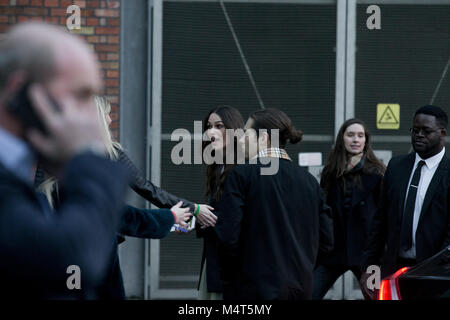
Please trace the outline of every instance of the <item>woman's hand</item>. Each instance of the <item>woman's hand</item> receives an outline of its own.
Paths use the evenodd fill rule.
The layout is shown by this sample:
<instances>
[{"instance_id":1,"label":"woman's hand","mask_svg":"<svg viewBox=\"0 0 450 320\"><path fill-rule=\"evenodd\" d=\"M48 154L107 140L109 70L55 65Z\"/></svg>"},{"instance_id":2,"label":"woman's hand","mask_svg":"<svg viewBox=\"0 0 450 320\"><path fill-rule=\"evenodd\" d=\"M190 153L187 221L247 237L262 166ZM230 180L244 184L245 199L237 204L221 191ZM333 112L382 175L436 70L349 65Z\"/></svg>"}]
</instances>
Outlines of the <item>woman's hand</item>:
<instances>
[{"instance_id":1,"label":"woman's hand","mask_svg":"<svg viewBox=\"0 0 450 320\"><path fill-rule=\"evenodd\" d=\"M217 216L210 211L215 209L214 208L210 206L205 204L200 204L202 205L197 205L195 206L199 206L199 211L196 217L200 224L201 224L202 228L210 227L214 227L216 223L217 219Z\"/></svg>"},{"instance_id":2,"label":"woman's hand","mask_svg":"<svg viewBox=\"0 0 450 320\"><path fill-rule=\"evenodd\" d=\"M183 202L181 201L171 208L171 210L176 216L177 217L176 222L179 226L183 228L187 228L188 227L187 223L186 223L192 215L189 211L189 209L188 207L184 208L181 208L181 206Z\"/></svg>"}]
</instances>

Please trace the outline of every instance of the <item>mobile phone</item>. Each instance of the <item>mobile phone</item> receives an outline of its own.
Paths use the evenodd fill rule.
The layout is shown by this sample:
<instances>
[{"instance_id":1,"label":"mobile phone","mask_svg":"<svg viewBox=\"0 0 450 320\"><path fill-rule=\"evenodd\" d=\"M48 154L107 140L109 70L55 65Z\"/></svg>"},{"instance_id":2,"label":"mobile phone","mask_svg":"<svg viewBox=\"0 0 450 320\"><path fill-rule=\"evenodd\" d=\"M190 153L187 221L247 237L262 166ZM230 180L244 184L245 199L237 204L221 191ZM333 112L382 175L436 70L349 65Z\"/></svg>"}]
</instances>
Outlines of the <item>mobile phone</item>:
<instances>
[{"instance_id":1,"label":"mobile phone","mask_svg":"<svg viewBox=\"0 0 450 320\"><path fill-rule=\"evenodd\" d=\"M48 132L43 122L38 116L35 111L29 98L28 93L31 83L27 82L17 93L17 94L8 101L7 105L7 109L16 117L28 128L35 128L41 131L42 133L47 134ZM51 96L50 94L47 94L49 100L52 106L55 111L60 111L59 105L56 102Z\"/></svg>"}]
</instances>

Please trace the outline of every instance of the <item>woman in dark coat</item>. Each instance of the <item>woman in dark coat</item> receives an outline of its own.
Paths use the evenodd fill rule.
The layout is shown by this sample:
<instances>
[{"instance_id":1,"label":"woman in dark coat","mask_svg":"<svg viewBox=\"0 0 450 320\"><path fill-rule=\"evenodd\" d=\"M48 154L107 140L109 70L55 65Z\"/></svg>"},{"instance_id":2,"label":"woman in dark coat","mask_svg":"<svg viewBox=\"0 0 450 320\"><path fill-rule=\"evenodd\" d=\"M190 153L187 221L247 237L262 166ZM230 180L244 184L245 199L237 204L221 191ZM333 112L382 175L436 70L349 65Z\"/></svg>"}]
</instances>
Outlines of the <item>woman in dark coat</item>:
<instances>
[{"instance_id":1,"label":"woman in dark coat","mask_svg":"<svg viewBox=\"0 0 450 320\"><path fill-rule=\"evenodd\" d=\"M226 178L229 172L236 164L238 140L234 136L233 141L227 141L225 129L242 129L244 125L243 117L238 110L230 106L220 106L210 111L203 121L203 130L211 141L206 141L203 145L203 153L209 150L212 157L224 161L217 161L207 166L206 179L206 196L211 207L217 208L220 200L223 186ZM213 227L209 227L203 228L197 224L197 236L203 238L204 242L198 289L199 289L199 299L204 300L222 299L222 283L220 277L218 261L218 244L217 235ZM232 163L226 163L226 152L232 150L229 148L234 148L234 157Z\"/></svg>"},{"instance_id":2,"label":"woman in dark coat","mask_svg":"<svg viewBox=\"0 0 450 320\"><path fill-rule=\"evenodd\" d=\"M376 158L370 145L370 135L364 122L358 119L349 119L342 126L339 131L334 148L331 152L327 163L322 172L321 179L321 186L326 194L327 204L332 208L334 229L334 247L331 253L325 257L318 257L318 264L314 272L313 291L313 299L322 299L337 279L337 278L350 269L359 281L361 274L360 268L365 242L368 236L370 225L376 209L381 190L385 167L381 161Z\"/></svg>"}]
</instances>

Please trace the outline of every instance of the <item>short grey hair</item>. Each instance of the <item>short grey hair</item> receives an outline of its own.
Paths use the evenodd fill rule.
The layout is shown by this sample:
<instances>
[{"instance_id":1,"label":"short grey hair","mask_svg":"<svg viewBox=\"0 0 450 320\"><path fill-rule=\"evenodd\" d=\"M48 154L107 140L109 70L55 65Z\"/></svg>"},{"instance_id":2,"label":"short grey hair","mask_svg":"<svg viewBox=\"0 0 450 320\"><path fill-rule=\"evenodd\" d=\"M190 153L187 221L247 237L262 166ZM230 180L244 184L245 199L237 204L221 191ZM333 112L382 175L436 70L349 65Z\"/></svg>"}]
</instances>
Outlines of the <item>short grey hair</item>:
<instances>
[{"instance_id":1,"label":"short grey hair","mask_svg":"<svg viewBox=\"0 0 450 320\"><path fill-rule=\"evenodd\" d=\"M44 82L55 75L56 63L54 58L55 54L54 49L48 42L35 39L23 35L24 30L17 32L20 27L12 27L6 35L0 39L0 92L4 90L7 84L9 78L14 72L21 71L25 72L28 81L33 82Z\"/></svg>"}]
</instances>

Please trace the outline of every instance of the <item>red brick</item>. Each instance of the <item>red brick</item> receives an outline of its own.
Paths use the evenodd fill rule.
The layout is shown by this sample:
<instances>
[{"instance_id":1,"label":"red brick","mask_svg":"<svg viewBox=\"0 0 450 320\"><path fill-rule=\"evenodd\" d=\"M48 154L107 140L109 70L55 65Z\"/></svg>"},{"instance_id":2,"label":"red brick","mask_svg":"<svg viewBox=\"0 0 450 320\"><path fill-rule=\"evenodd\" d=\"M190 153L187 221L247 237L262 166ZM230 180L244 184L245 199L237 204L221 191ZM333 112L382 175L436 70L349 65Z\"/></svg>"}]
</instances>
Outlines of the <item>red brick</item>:
<instances>
[{"instance_id":1,"label":"red brick","mask_svg":"<svg viewBox=\"0 0 450 320\"><path fill-rule=\"evenodd\" d=\"M73 0L73 4L77 5L81 8L86 8L86 0L75 0L74 2Z\"/></svg>"},{"instance_id":2,"label":"red brick","mask_svg":"<svg viewBox=\"0 0 450 320\"><path fill-rule=\"evenodd\" d=\"M117 53L107 53L107 55L106 60L109 61L118 61L119 59L119 54Z\"/></svg>"},{"instance_id":3,"label":"red brick","mask_svg":"<svg viewBox=\"0 0 450 320\"><path fill-rule=\"evenodd\" d=\"M31 20L31 17L29 16L18 16L17 21L19 23L29 21Z\"/></svg>"},{"instance_id":4,"label":"red brick","mask_svg":"<svg viewBox=\"0 0 450 320\"><path fill-rule=\"evenodd\" d=\"M107 43L112 44L119 44L120 42L120 37L118 36L108 36L108 38Z\"/></svg>"},{"instance_id":5,"label":"red brick","mask_svg":"<svg viewBox=\"0 0 450 320\"><path fill-rule=\"evenodd\" d=\"M83 9L85 10L81 10L81 14L86 17L95 17L94 10L90 9Z\"/></svg>"},{"instance_id":6,"label":"red brick","mask_svg":"<svg viewBox=\"0 0 450 320\"><path fill-rule=\"evenodd\" d=\"M60 7L65 8L66 8L72 5L76 5L82 9L86 8L86 1L84 0L61 0L60 5ZM90 0L87 1L90 2Z\"/></svg>"},{"instance_id":7,"label":"red brick","mask_svg":"<svg viewBox=\"0 0 450 320\"><path fill-rule=\"evenodd\" d=\"M57 17L46 16L44 19L44 21L52 24L58 24L59 20L59 18Z\"/></svg>"},{"instance_id":8,"label":"red brick","mask_svg":"<svg viewBox=\"0 0 450 320\"><path fill-rule=\"evenodd\" d=\"M42 7L43 3L43 0L31 0L30 4L31 6L35 6Z\"/></svg>"},{"instance_id":9,"label":"red brick","mask_svg":"<svg viewBox=\"0 0 450 320\"><path fill-rule=\"evenodd\" d=\"M45 0L44 2L44 6L47 7L59 7L60 3L59 5L59 0Z\"/></svg>"},{"instance_id":10,"label":"red brick","mask_svg":"<svg viewBox=\"0 0 450 320\"><path fill-rule=\"evenodd\" d=\"M0 18L0 23L8 23L9 19L8 20L8 16L4 15L1 15Z\"/></svg>"},{"instance_id":11,"label":"red brick","mask_svg":"<svg viewBox=\"0 0 450 320\"><path fill-rule=\"evenodd\" d=\"M67 16L67 14L66 9L54 8L52 8L50 14L52 16L65 16L63 17Z\"/></svg>"},{"instance_id":12,"label":"red brick","mask_svg":"<svg viewBox=\"0 0 450 320\"><path fill-rule=\"evenodd\" d=\"M17 23L17 16L9 16L9 22L10 24L14 24Z\"/></svg>"},{"instance_id":13,"label":"red brick","mask_svg":"<svg viewBox=\"0 0 450 320\"><path fill-rule=\"evenodd\" d=\"M10 25L8 24L0 24L0 33L5 33L10 27ZM118 83L117 84L118 86Z\"/></svg>"},{"instance_id":14,"label":"red brick","mask_svg":"<svg viewBox=\"0 0 450 320\"><path fill-rule=\"evenodd\" d=\"M117 45L105 45L101 44L103 45L97 45L96 47L96 51L99 52L118 52L119 50L119 46Z\"/></svg>"},{"instance_id":15,"label":"red brick","mask_svg":"<svg viewBox=\"0 0 450 320\"><path fill-rule=\"evenodd\" d=\"M108 8L113 8L115 9L120 8L120 1L114 0L109 0L108 2L107 0L107 4L106 2Z\"/></svg>"},{"instance_id":16,"label":"red brick","mask_svg":"<svg viewBox=\"0 0 450 320\"><path fill-rule=\"evenodd\" d=\"M74 4L74 1L72 0L61 0L60 3L59 7L60 6L62 8L66 8Z\"/></svg>"},{"instance_id":17,"label":"red brick","mask_svg":"<svg viewBox=\"0 0 450 320\"><path fill-rule=\"evenodd\" d=\"M9 0L0 0L0 6L9 6Z\"/></svg>"},{"instance_id":18,"label":"red brick","mask_svg":"<svg viewBox=\"0 0 450 320\"><path fill-rule=\"evenodd\" d=\"M44 17L42 16L31 16L31 21L40 21L40 22L44 21Z\"/></svg>"},{"instance_id":19,"label":"red brick","mask_svg":"<svg viewBox=\"0 0 450 320\"><path fill-rule=\"evenodd\" d=\"M98 18L87 18L86 21L86 25L91 26L97 26L99 23Z\"/></svg>"},{"instance_id":20,"label":"red brick","mask_svg":"<svg viewBox=\"0 0 450 320\"><path fill-rule=\"evenodd\" d=\"M106 93L109 95L118 95L119 93L119 89L116 87L109 87L106 89Z\"/></svg>"},{"instance_id":21,"label":"red brick","mask_svg":"<svg viewBox=\"0 0 450 320\"><path fill-rule=\"evenodd\" d=\"M96 29L96 34L118 34L120 33L120 29L117 27L99 27L97 28Z\"/></svg>"},{"instance_id":22,"label":"red brick","mask_svg":"<svg viewBox=\"0 0 450 320\"><path fill-rule=\"evenodd\" d=\"M105 79L105 86L111 87L115 87L119 86L119 80L117 79Z\"/></svg>"},{"instance_id":23,"label":"red brick","mask_svg":"<svg viewBox=\"0 0 450 320\"><path fill-rule=\"evenodd\" d=\"M17 0L17 5L22 5L24 6L29 5L29 0Z\"/></svg>"},{"instance_id":24,"label":"red brick","mask_svg":"<svg viewBox=\"0 0 450 320\"><path fill-rule=\"evenodd\" d=\"M119 72L116 70L107 70L106 73L106 77L109 78L118 78L119 76Z\"/></svg>"},{"instance_id":25,"label":"red brick","mask_svg":"<svg viewBox=\"0 0 450 320\"><path fill-rule=\"evenodd\" d=\"M7 8L2 8L2 14L9 15L18 15L23 13L23 8L19 7L5 7Z\"/></svg>"},{"instance_id":26,"label":"red brick","mask_svg":"<svg viewBox=\"0 0 450 320\"><path fill-rule=\"evenodd\" d=\"M90 43L99 43L99 37L97 36L87 36L86 40Z\"/></svg>"},{"instance_id":27,"label":"red brick","mask_svg":"<svg viewBox=\"0 0 450 320\"><path fill-rule=\"evenodd\" d=\"M111 19L106 19L106 22L108 26L120 26L120 19L118 18L109 18Z\"/></svg>"},{"instance_id":28,"label":"red brick","mask_svg":"<svg viewBox=\"0 0 450 320\"><path fill-rule=\"evenodd\" d=\"M120 12L119 10L111 9L95 9L95 15L98 17L119 17Z\"/></svg>"},{"instance_id":29,"label":"red brick","mask_svg":"<svg viewBox=\"0 0 450 320\"><path fill-rule=\"evenodd\" d=\"M40 17L47 15L47 9L45 8L33 8L27 7L29 8L24 8L24 14L27 15L42 16Z\"/></svg>"},{"instance_id":30,"label":"red brick","mask_svg":"<svg viewBox=\"0 0 450 320\"><path fill-rule=\"evenodd\" d=\"M96 0L88 0L86 4L88 8L99 8L100 6L100 1Z\"/></svg>"},{"instance_id":31,"label":"red brick","mask_svg":"<svg viewBox=\"0 0 450 320\"><path fill-rule=\"evenodd\" d=\"M118 70L119 68L119 62L117 61L102 61L101 63L101 67L106 70Z\"/></svg>"}]
</instances>

